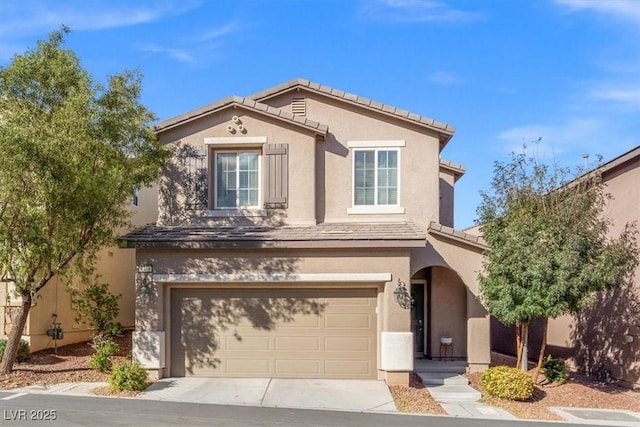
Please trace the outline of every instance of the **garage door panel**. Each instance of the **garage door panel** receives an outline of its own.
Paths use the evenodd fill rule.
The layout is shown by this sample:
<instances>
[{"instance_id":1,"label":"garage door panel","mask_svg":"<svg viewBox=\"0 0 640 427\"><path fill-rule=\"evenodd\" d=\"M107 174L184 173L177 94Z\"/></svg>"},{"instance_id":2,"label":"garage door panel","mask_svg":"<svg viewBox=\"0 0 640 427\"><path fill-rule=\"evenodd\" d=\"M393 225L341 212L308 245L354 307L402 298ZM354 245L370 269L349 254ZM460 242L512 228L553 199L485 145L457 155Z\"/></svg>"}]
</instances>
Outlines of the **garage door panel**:
<instances>
[{"instance_id":1,"label":"garage door panel","mask_svg":"<svg viewBox=\"0 0 640 427\"><path fill-rule=\"evenodd\" d=\"M351 375L366 376L372 369L371 363L366 361L358 360L325 360L325 371L330 376L338 377Z\"/></svg>"},{"instance_id":2,"label":"garage door panel","mask_svg":"<svg viewBox=\"0 0 640 427\"><path fill-rule=\"evenodd\" d=\"M240 340L234 336L227 336L225 341L227 345L222 349L231 351L235 350L254 351L270 351L270 341L269 337L259 336L243 336Z\"/></svg>"},{"instance_id":3,"label":"garage door panel","mask_svg":"<svg viewBox=\"0 0 640 427\"><path fill-rule=\"evenodd\" d=\"M365 314L337 314L329 313L325 315L325 329L362 329L369 330L371 327L371 320L369 315Z\"/></svg>"},{"instance_id":4,"label":"garage door panel","mask_svg":"<svg viewBox=\"0 0 640 427\"><path fill-rule=\"evenodd\" d=\"M332 351L363 352L368 353L375 349L375 339L363 337L325 337L325 351Z\"/></svg>"},{"instance_id":5,"label":"garage door panel","mask_svg":"<svg viewBox=\"0 0 640 427\"><path fill-rule=\"evenodd\" d=\"M377 328L375 310L377 298L377 289L196 289L176 288L171 291L171 376L211 376L317 378L377 378L376 347Z\"/></svg>"},{"instance_id":6,"label":"garage door panel","mask_svg":"<svg viewBox=\"0 0 640 427\"><path fill-rule=\"evenodd\" d=\"M305 375L312 376L320 376L322 371L321 366L321 361L317 360L284 359L286 360L275 360L275 374L283 376L299 376L301 377Z\"/></svg>"},{"instance_id":7,"label":"garage door panel","mask_svg":"<svg viewBox=\"0 0 640 427\"><path fill-rule=\"evenodd\" d=\"M275 337L275 343L274 350L278 352L283 351L320 351L320 337L314 337L286 336L284 337Z\"/></svg>"}]
</instances>

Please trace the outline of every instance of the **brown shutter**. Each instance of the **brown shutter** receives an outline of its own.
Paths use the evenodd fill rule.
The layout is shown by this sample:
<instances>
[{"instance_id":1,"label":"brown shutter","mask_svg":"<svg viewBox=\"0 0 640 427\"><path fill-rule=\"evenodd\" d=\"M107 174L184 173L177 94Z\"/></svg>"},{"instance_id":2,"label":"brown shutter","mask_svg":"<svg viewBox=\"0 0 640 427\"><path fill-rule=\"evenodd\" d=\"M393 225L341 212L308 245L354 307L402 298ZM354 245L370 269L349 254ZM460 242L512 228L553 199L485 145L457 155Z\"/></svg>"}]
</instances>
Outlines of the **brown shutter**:
<instances>
[{"instance_id":1,"label":"brown shutter","mask_svg":"<svg viewBox=\"0 0 640 427\"><path fill-rule=\"evenodd\" d=\"M183 153L186 172L185 181L185 196L188 209L199 210L208 208L208 165L207 146L203 147L190 147Z\"/></svg>"},{"instance_id":2,"label":"brown shutter","mask_svg":"<svg viewBox=\"0 0 640 427\"><path fill-rule=\"evenodd\" d=\"M264 202L265 208L287 208L288 204L288 144L264 144L263 148L264 164Z\"/></svg>"}]
</instances>

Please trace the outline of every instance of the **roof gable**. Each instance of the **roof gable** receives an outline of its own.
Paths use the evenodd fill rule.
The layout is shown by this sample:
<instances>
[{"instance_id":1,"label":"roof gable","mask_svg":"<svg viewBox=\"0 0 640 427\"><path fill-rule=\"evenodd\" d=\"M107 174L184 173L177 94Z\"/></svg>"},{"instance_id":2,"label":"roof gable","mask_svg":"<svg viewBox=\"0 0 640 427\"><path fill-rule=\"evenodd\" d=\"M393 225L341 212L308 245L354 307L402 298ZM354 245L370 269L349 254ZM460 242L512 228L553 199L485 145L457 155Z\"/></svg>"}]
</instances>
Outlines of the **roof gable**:
<instances>
[{"instance_id":1,"label":"roof gable","mask_svg":"<svg viewBox=\"0 0 640 427\"><path fill-rule=\"evenodd\" d=\"M431 118L426 117L366 98L339 90L303 79L297 78L261 92L254 94L248 97L259 102L266 100L290 91L301 90L329 97L348 104L357 106L373 112L381 113L408 123L414 124L429 130L437 132L443 148L452 137L455 131L455 127L451 125L437 121Z\"/></svg>"},{"instance_id":2,"label":"roof gable","mask_svg":"<svg viewBox=\"0 0 640 427\"><path fill-rule=\"evenodd\" d=\"M236 108L240 107L253 112L287 122L296 126L324 135L328 132L328 126L300 116L296 116L286 111L273 107L267 105L245 97L232 96L213 103L160 122L155 125L154 129L156 133L160 133L229 108Z\"/></svg>"}]
</instances>

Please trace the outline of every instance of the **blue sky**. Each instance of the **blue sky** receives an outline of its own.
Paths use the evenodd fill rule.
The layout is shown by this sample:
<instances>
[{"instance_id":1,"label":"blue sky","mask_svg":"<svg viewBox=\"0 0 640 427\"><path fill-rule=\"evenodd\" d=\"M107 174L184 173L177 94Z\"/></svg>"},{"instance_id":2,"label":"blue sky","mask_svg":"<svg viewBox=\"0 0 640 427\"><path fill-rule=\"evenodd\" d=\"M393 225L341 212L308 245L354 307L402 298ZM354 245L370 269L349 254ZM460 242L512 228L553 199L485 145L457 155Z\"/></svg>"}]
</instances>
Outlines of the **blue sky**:
<instances>
[{"instance_id":1,"label":"blue sky","mask_svg":"<svg viewBox=\"0 0 640 427\"><path fill-rule=\"evenodd\" d=\"M467 173L456 186L456 228L472 226L480 190L488 188L494 160L507 161L509 153L540 137L539 155L567 166L584 165L583 154L588 153L592 162L599 153L606 161L640 144L640 0L511 0L463 1L446 0L292 1L209 1L182 0L124 1L60 0L56 1L4 0L0 2L0 65L8 65L13 55L22 52L64 23L73 29L66 42L97 81L125 69L139 68L144 76L143 102L163 120L230 95L249 95L298 76L455 125L457 133L443 152L443 158L466 165Z\"/></svg>"}]
</instances>

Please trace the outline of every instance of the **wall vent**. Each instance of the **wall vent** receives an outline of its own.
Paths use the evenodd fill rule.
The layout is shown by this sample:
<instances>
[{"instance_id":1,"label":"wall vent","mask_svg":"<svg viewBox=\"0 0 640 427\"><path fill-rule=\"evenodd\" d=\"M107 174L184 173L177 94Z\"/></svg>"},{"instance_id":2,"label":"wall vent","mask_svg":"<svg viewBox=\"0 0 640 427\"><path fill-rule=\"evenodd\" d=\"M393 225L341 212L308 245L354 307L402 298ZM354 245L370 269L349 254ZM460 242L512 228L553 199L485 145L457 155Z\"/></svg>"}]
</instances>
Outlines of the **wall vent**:
<instances>
[{"instance_id":1,"label":"wall vent","mask_svg":"<svg viewBox=\"0 0 640 427\"><path fill-rule=\"evenodd\" d=\"M305 98L301 97L295 97L297 98L292 98L291 104L292 112L293 115L304 116L306 115L306 105Z\"/></svg>"}]
</instances>

